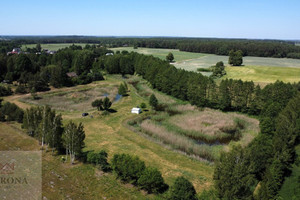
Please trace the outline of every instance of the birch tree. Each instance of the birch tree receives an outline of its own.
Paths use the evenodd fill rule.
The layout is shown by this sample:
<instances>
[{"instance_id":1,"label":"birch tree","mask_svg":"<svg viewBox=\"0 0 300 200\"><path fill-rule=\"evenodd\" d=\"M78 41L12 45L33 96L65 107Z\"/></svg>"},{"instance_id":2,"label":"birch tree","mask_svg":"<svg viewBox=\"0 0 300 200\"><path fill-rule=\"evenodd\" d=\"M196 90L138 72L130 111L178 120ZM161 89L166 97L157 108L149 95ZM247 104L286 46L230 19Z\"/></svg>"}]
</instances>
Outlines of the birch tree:
<instances>
[{"instance_id":1,"label":"birch tree","mask_svg":"<svg viewBox=\"0 0 300 200\"><path fill-rule=\"evenodd\" d=\"M77 154L77 157L82 151L82 149L84 146L85 132L84 132L82 123L81 123L77 126L76 124L71 121L72 122L69 122L65 128L62 138L64 148L66 149L66 155L67 157L70 156L70 161L73 165Z\"/></svg>"}]
</instances>

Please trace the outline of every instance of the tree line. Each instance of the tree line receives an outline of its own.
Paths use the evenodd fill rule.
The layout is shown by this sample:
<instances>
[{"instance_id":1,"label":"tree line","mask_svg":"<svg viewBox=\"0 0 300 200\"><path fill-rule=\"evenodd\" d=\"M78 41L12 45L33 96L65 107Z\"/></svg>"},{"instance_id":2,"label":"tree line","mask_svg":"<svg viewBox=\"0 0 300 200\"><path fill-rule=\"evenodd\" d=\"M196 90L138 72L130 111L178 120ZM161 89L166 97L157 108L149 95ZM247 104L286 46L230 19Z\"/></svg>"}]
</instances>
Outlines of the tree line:
<instances>
[{"instance_id":1,"label":"tree line","mask_svg":"<svg viewBox=\"0 0 300 200\"><path fill-rule=\"evenodd\" d=\"M49 89L49 85L57 88L65 86L70 86L80 84L86 84L98 80L103 80L102 73L93 65L96 59L111 51L105 48L97 47L94 45L86 45L82 50L81 46L72 45L70 47L63 49L52 55L48 54L44 52L40 54L30 53L32 54L4 55L0 55L0 81L12 82L17 80L18 86L15 92L22 93L29 93L33 87L35 91L44 91ZM0 91L2 91L4 87L0 87Z\"/></svg>"},{"instance_id":2,"label":"tree line","mask_svg":"<svg viewBox=\"0 0 300 200\"><path fill-rule=\"evenodd\" d=\"M162 37L150 38L135 38L113 37L100 37L78 36L60 36L46 37L23 36L21 37L8 37L13 41L5 42L7 44L13 42L19 44L49 43L94 43L103 46L114 47L131 46L136 47L159 48L178 49L182 51L204 53L208 53L220 55L229 55L229 50L242 50L244 56L273 57L281 58L285 57L292 58L300 58L300 47L296 46L294 42L279 40L262 40L240 39L228 39L206 38L179 38L181 37L173 38Z\"/></svg>"}]
</instances>

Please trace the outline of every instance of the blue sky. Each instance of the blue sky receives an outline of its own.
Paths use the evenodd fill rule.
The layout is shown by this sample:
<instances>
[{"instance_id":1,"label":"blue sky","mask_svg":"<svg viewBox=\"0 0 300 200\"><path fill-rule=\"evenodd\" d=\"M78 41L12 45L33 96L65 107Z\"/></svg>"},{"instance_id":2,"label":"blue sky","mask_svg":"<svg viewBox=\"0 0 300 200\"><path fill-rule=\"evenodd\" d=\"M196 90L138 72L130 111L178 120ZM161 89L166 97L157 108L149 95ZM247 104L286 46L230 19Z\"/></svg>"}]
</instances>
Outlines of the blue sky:
<instances>
[{"instance_id":1,"label":"blue sky","mask_svg":"<svg viewBox=\"0 0 300 200\"><path fill-rule=\"evenodd\" d=\"M40 0L16 0L12 1L2 0L0 2L1 9L0 16L0 35L84 35L107 36L175 36L198 37L239 38L278 39L300 39L300 0L212 0L208 1L196 0L122 0L83 0L79 1L73 0L52 0L48 1Z\"/></svg>"}]
</instances>

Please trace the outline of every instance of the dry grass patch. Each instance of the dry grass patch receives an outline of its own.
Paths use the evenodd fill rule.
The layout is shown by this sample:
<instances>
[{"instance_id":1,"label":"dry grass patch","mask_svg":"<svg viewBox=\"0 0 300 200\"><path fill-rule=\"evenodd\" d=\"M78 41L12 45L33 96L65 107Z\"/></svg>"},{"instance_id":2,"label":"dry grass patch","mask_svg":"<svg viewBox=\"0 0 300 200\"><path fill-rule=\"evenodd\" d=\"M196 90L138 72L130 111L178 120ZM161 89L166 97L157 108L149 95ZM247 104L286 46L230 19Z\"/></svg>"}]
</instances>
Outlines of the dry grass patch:
<instances>
[{"instance_id":1,"label":"dry grass patch","mask_svg":"<svg viewBox=\"0 0 300 200\"><path fill-rule=\"evenodd\" d=\"M35 105L48 105L55 109L65 111L87 111L92 109L91 103L95 100L99 98L104 98L105 96L109 97L112 102L118 92L118 88L114 85L109 85L111 86L101 87L85 88L73 91L51 92L39 95L42 99L34 100L30 97L32 96L28 96L22 99L22 101Z\"/></svg>"}]
</instances>

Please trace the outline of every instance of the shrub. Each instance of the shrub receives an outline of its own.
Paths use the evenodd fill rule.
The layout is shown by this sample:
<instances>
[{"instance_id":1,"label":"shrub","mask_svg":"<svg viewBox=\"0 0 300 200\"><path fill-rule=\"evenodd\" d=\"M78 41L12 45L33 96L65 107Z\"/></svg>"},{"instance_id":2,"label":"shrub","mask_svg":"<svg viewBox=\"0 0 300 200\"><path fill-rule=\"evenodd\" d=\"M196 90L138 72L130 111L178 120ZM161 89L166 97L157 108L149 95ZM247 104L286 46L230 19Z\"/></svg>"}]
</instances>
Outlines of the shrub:
<instances>
[{"instance_id":1,"label":"shrub","mask_svg":"<svg viewBox=\"0 0 300 200\"><path fill-rule=\"evenodd\" d=\"M136 184L138 180L141 176L143 172L145 169L145 163L138 158L139 157L129 155L127 154L115 154L112 160L112 161L111 165L113 170L116 174L118 178L125 182L130 182L128 183Z\"/></svg>"},{"instance_id":2,"label":"shrub","mask_svg":"<svg viewBox=\"0 0 300 200\"><path fill-rule=\"evenodd\" d=\"M13 93L10 87L1 86L0 84L0 96L8 96L12 94Z\"/></svg>"},{"instance_id":3,"label":"shrub","mask_svg":"<svg viewBox=\"0 0 300 200\"><path fill-rule=\"evenodd\" d=\"M16 121L20 123L23 121L23 117L24 113L23 110L19 108L16 104L7 102L1 107L0 111L2 116L1 115L2 121L4 118L3 116L6 116L6 120L9 121Z\"/></svg>"},{"instance_id":4,"label":"shrub","mask_svg":"<svg viewBox=\"0 0 300 200\"><path fill-rule=\"evenodd\" d=\"M92 164L99 165L101 169L101 170L105 171L105 172L110 170L110 167L108 162L107 161L107 156L108 156L106 151L102 150L98 153L92 152L88 152L87 157L87 162Z\"/></svg>"},{"instance_id":5,"label":"shrub","mask_svg":"<svg viewBox=\"0 0 300 200\"><path fill-rule=\"evenodd\" d=\"M146 105L143 101L140 105L140 108L145 109L146 107Z\"/></svg>"},{"instance_id":6,"label":"shrub","mask_svg":"<svg viewBox=\"0 0 300 200\"><path fill-rule=\"evenodd\" d=\"M170 199L175 200L196 200L196 192L191 182L190 182L186 179L183 177L180 177L176 178L175 182L170 191Z\"/></svg>"},{"instance_id":7,"label":"shrub","mask_svg":"<svg viewBox=\"0 0 300 200\"><path fill-rule=\"evenodd\" d=\"M143 172L137 182L141 189L145 189L149 193L159 193L163 192L167 188L166 184L165 184L160 171L159 170L155 168L147 167Z\"/></svg>"},{"instance_id":8,"label":"shrub","mask_svg":"<svg viewBox=\"0 0 300 200\"><path fill-rule=\"evenodd\" d=\"M25 86L23 85L18 85L18 86L15 91L15 92L20 94L24 94L28 93L28 92Z\"/></svg>"}]
</instances>

